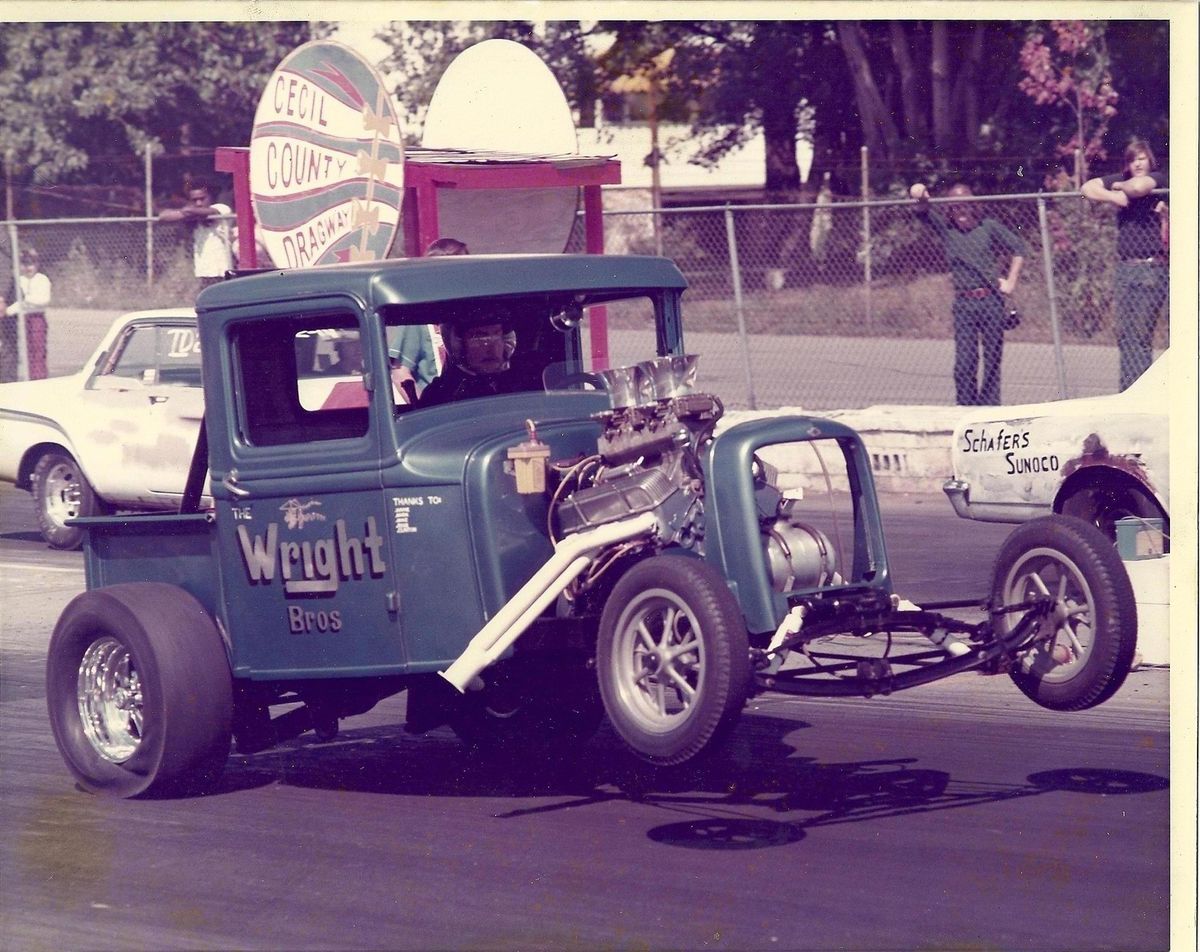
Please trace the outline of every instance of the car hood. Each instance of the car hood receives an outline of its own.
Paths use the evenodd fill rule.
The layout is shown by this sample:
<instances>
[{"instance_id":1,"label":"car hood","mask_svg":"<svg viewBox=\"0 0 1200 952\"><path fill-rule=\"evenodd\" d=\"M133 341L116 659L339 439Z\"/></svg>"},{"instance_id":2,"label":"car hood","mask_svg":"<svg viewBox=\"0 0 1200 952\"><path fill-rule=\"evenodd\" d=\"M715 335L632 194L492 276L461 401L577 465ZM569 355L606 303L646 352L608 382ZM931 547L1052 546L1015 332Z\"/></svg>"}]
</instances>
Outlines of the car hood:
<instances>
[{"instance_id":1,"label":"car hood","mask_svg":"<svg viewBox=\"0 0 1200 952\"><path fill-rule=\"evenodd\" d=\"M13 382L0 384L0 411L12 411L45 415L60 413L63 409L63 399L65 395L79 391L83 385L82 374L64 376L30 381Z\"/></svg>"},{"instance_id":2,"label":"car hood","mask_svg":"<svg viewBox=\"0 0 1200 952\"><path fill-rule=\"evenodd\" d=\"M963 414L956 422L955 430L960 433L965 426L993 422L1014 423L1019 421L1048 416L1061 418L1080 417L1100 418L1117 416L1148 415L1167 417L1171 401L1167 363L1167 354L1163 354L1130 388L1121 393L1020 405L975 408Z\"/></svg>"}]
</instances>

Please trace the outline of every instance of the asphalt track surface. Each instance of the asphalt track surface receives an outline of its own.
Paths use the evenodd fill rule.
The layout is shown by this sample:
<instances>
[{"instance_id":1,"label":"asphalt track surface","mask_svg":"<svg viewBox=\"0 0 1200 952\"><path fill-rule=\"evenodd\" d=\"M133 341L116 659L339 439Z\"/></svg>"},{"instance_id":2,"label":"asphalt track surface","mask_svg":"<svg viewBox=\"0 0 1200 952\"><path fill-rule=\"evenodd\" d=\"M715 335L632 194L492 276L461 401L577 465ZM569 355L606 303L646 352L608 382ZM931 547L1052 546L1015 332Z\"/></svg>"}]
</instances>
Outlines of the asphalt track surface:
<instances>
[{"instance_id":1,"label":"asphalt track surface","mask_svg":"<svg viewBox=\"0 0 1200 952\"><path fill-rule=\"evenodd\" d=\"M341 736L324 743L310 735L254 756L233 756L217 793L199 799L128 802L91 797L74 789L48 734L43 685L46 637L64 603L82 588L81 557L47 550L34 537L26 495L0 487L0 947L7 949L980 949L1161 949L1169 947L1169 756L1168 671L1136 670L1113 700L1093 711L1062 715L1035 707L1006 678L965 675L899 695L875 699L808 700L767 693L754 700L728 746L704 765L669 771L648 769L629 759L607 727L568 762L491 764L473 761L448 730L415 737L403 733L403 696L343 723ZM914 600L979 595L1005 528L957 521L942 498L885 498L885 525L898 588Z\"/></svg>"}]
</instances>

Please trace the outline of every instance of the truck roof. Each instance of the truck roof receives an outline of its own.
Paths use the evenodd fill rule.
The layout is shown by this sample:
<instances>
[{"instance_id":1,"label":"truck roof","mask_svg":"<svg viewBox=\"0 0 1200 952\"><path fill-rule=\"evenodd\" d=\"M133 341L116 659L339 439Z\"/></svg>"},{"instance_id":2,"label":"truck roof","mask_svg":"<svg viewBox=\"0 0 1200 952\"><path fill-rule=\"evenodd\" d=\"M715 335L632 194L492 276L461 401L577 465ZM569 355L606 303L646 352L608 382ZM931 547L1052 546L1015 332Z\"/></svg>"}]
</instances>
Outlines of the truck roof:
<instances>
[{"instance_id":1,"label":"truck roof","mask_svg":"<svg viewBox=\"0 0 1200 952\"><path fill-rule=\"evenodd\" d=\"M481 255L402 259L329 265L306 269L263 272L228 280L205 289L198 298L197 311L202 313L267 301L281 301L327 295L352 294L360 298L372 309L386 305L411 304L571 290L609 292L647 288L686 288L686 281L672 260L650 256L572 254L542 255Z\"/></svg>"}]
</instances>

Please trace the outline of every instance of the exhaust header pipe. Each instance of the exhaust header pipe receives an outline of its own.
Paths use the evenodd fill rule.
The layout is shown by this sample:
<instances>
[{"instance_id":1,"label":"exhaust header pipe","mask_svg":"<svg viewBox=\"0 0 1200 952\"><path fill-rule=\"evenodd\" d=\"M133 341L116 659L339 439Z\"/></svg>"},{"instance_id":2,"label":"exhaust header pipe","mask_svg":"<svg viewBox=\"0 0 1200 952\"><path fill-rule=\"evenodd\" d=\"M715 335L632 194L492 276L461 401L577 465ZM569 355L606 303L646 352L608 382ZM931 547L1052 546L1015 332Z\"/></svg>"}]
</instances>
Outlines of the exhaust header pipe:
<instances>
[{"instance_id":1,"label":"exhaust header pipe","mask_svg":"<svg viewBox=\"0 0 1200 952\"><path fill-rule=\"evenodd\" d=\"M462 693L520 637L554 599L591 564L599 553L611 545L651 533L657 524L657 517L650 511L634 517L620 520L568 536L556 545L554 554L513 596L472 639L462 654L440 675Z\"/></svg>"}]
</instances>

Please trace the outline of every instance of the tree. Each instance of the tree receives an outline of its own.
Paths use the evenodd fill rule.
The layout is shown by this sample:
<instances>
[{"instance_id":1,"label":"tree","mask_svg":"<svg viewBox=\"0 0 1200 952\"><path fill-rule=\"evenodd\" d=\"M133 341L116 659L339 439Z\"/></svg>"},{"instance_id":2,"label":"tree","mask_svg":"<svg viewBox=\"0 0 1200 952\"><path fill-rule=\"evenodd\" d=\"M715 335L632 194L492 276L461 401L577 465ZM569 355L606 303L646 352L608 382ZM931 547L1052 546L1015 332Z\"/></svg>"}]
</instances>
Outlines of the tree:
<instances>
[{"instance_id":1,"label":"tree","mask_svg":"<svg viewBox=\"0 0 1200 952\"><path fill-rule=\"evenodd\" d=\"M1053 45L1048 43L1045 30L1033 26L1020 52L1020 64L1026 75L1018 82L1018 88L1040 105L1067 110L1069 135L1061 138L1055 148L1060 157L1078 154L1081 158L1075 168L1076 189L1087 176L1087 167L1092 159L1105 157L1104 137L1109 121L1117 112L1118 95L1113 86L1104 24L1081 21L1052 21L1048 26L1054 37Z\"/></svg>"},{"instance_id":2,"label":"tree","mask_svg":"<svg viewBox=\"0 0 1200 952\"><path fill-rule=\"evenodd\" d=\"M0 34L0 139L12 151L21 176L39 184L101 182L129 174L123 161L110 167L103 160L104 156L135 157L138 164L147 142L156 151L248 144L255 109L270 73L291 50L312 36L312 29L305 23L8 23Z\"/></svg>"},{"instance_id":3,"label":"tree","mask_svg":"<svg viewBox=\"0 0 1200 952\"><path fill-rule=\"evenodd\" d=\"M1046 185L1050 190L1075 191L1088 176L1087 168L1094 160L1106 157L1104 138L1109 122L1117 113L1118 95L1113 85L1104 24L1079 21L1052 21L1048 26L1054 42L1048 42L1046 30L1038 25L1031 26L1019 59L1025 74L1017 86L1040 107L1050 107L1058 130L1057 154L1063 157L1073 156L1073 179L1062 170L1047 178ZM1054 204L1049 220L1067 327L1089 338L1102 327L1110 282L1111 255L1097 255L1093 249L1110 245L1113 236L1110 215L1099 213L1078 200Z\"/></svg>"},{"instance_id":4,"label":"tree","mask_svg":"<svg viewBox=\"0 0 1200 952\"><path fill-rule=\"evenodd\" d=\"M873 183L878 190L910 179L924 170L937 170L982 183L995 156L1010 145L1007 128L997 121L1016 76L1015 53L1021 36L1011 23L996 21L891 21L842 21L836 24L838 43L848 66L854 95L853 103L832 95L821 103L827 112L849 111L859 124L846 145L866 144L870 148ZM1001 165L989 177L1002 181L1010 169Z\"/></svg>"}]
</instances>

